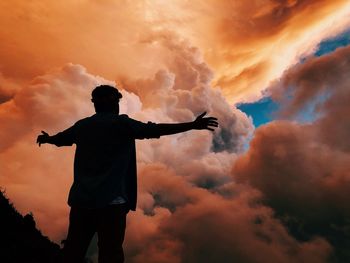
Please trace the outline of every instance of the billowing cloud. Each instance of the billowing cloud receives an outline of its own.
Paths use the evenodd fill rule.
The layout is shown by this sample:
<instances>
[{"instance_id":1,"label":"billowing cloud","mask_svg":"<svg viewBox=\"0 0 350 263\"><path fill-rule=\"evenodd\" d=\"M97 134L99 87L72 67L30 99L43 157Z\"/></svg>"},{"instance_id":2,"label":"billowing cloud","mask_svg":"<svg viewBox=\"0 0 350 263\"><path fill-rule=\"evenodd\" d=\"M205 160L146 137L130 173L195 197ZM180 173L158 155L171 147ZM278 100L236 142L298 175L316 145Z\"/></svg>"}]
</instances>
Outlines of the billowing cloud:
<instances>
[{"instance_id":1,"label":"billowing cloud","mask_svg":"<svg viewBox=\"0 0 350 263\"><path fill-rule=\"evenodd\" d=\"M13 98L1 104L1 118L3 125L1 136L2 145L0 154L2 163L1 172L1 183L10 198L15 202L18 209L23 212L33 211L40 229L57 241L64 238L67 224L67 208L65 201L71 179L73 152L68 147L57 149L53 146L46 145L40 148L35 145L35 139L41 129L53 134L71 125L77 120L93 113L90 95L92 89L101 83L114 84L102 78L88 74L83 66L68 64L32 80L27 86L17 91ZM149 82L154 84L148 88L153 95L153 103L151 107L146 97L144 107L138 95L122 90L124 95L121 110L139 119L160 122L190 121L204 109L226 121L215 135L207 131L178 135L151 142L140 142L139 147L139 163L149 164L158 161L170 168L179 167L180 161L185 162L183 150L192 161L178 169L179 175L186 177L187 173L201 166L211 184L206 184L199 180L199 172L191 174L188 180L203 187L212 188L227 181L230 164L235 156L232 152L238 153L242 147L244 138L250 134L253 128L250 120L244 115L233 112L219 90L210 89L209 81L203 81L206 77L210 78L212 72L198 59L196 51L192 57L190 48L179 42L179 49L184 51L185 56L179 51L179 57L171 62L168 71L161 71L148 80L129 80L128 83L138 83L139 87ZM189 66L202 65L197 71L198 78L193 81L193 87L175 88L175 82L162 81L172 78L182 78L175 69L182 66L178 59ZM227 129L230 140L225 140L220 130ZM173 107L164 107L163 101L173 101ZM213 141L222 148L216 148L216 153L212 152L214 146ZM174 156L182 157L174 160Z\"/></svg>"},{"instance_id":2,"label":"billowing cloud","mask_svg":"<svg viewBox=\"0 0 350 263\"><path fill-rule=\"evenodd\" d=\"M338 48L335 52L325 56L308 60L305 64L299 65L288 71L283 77L270 88L272 96L277 100L282 102L285 106L280 114L283 117L292 117L297 115L306 108L311 108L313 114L320 117L316 122L320 138L323 142L327 142L332 146L348 152L350 148L347 138L348 128L350 123L348 101L350 99L349 86L350 77L348 73L350 69L350 47Z\"/></svg>"},{"instance_id":3,"label":"billowing cloud","mask_svg":"<svg viewBox=\"0 0 350 263\"><path fill-rule=\"evenodd\" d=\"M71 63L84 65L90 72L114 80L120 75L134 75L146 78L166 66L169 53L156 41L151 42L146 41L154 32L168 30L174 31L182 38L187 39L203 53L206 61L215 70L213 84L223 89L225 97L231 102L251 101L261 96L261 92L288 67L299 61L300 57L311 52L321 40L339 33L349 25L349 15L350 5L347 0L323 1L306 0L292 1L268 0L250 2L242 1L191 1L180 0L163 2L165 1L103 1L55 2L43 4L39 1L15 1L0 3L0 36L2 43L0 50L1 61L0 66L4 76L13 78L17 81L31 79L39 74L43 74L52 68ZM191 77L190 71L184 71L187 75Z\"/></svg>"},{"instance_id":4,"label":"billowing cloud","mask_svg":"<svg viewBox=\"0 0 350 263\"><path fill-rule=\"evenodd\" d=\"M339 33L349 26L350 3L346 0L332 1L324 0L320 1L306 0L292 1L265 0L261 1L205 1L196 1L192 11L196 19L193 19L196 28L195 35L192 39L202 49L209 64L215 71L215 78L214 83L224 90L225 97L234 102L245 101L252 101L262 96L261 92L269 86L270 82L277 78L289 67L297 63L304 56L315 50L321 40Z\"/></svg>"},{"instance_id":5,"label":"billowing cloud","mask_svg":"<svg viewBox=\"0 0 350 263\"><path fill-rule=\"evenodd\" d=\"M254 100L275 79L302 56L311 52L322 39L341 32L348 23L349 1L257 1L248 4L244 1L140 1L86 1L41 3L36 1L0 2L0 37L3 41L0 48L0 143L0 183L16 206L23 213L33 211L38 226L44 233L57 242L65 238L68 218L67 193L72 180L73 148L44 145L40 148L35 145L36 136L42 129L52 134L72 125L78 119L93 114L90 97L91 89L102 83L117 84L123 94L120 111L142 121L169 122L190 121L204 111L219 118L220 127L214 132L196 131L138 142L139 200L137 212L129 214L125 246L128 261L135 262L231 262L286 262L326 262L332 252L346 252L336 241L348 237L347 206L348 200L348 144L344 142L348 125L346 100L349 96L346 86L348 62L347 48L321 59L312 59L286 73L271 89L275 99L285 86L291 86L296 95L285 111L285 116L291 116L316 96L321 118L311 124L302 125L287 121L275 122L258 129L247 153L241 156L254 130L251 119L232 106L232 102ZM331 71L335 74L322 74Z\"/></svg>"},{"instance_id":6,"label":"billowing cloud","mask_svg":"<svg viewBox=\"0 0 350 263\"><path fill-rule=\"evenodd\" d=\"M331 248L327 242L320 238L315 238L311 241L303 243L296 240L289 235L287 229L275 218L272 209L259 204L260 197L258 192L252 189L247 189L235 184L226 184L225 195L199 188L195 188L182 177L174 175L174 171L161 164L142 166L140 173L141 181L145 190L150 194L151 205L145 203L142 207L147 214L138 211L128 219L126 250L130 262L233 262L268 262L273 258L275 262L325 262ZM260 251L254 254L250 251ZM157 180L157 184L151 183ZM140 228L140 224L145 227Z\"/></svg>"},{"instance_id":7,"label":"billowing cloud","mask_svg":"<svg viewBox=\"0 0 350 263\"><path fill-rule=\"evenodd\" d=\"M233 171L234 177L240 182L247 182L262 192L266 201L289 226L292 233L300 239L307 239L315 235L320 235L326 238L336 247L335 260L344 261L349 258L348 247L350 213L348 208L350 184L349 166L350 160L348 137L350 119L348 103L350 98L349 81L349 48L341 48L328 55L320 58L311 58L306 62L287 71L278 83L271 88L274 99L283 102L282 116L291 118L304 109L307 105L312 104L318 114L313 122L302 124L286 120L276 121L258 128L251 143L249 151L236 162Z\"/></svg>"},{"instance_id":8,"label":"billowing cloud","mask_svg":"<svg viewBox=\"0 0 350 263\"><path fill-rule=\"evenodd\" d=\"M323 239L317 237L302 243L290 236L285 228L274 216L270 208L259 205L259 193L252 189L245 189L233 183L229 176L231 164L242 150L244 139L252 133L252 122L243 114L230 108L220 91L210 87L211 71L188 45L173 37L172 42L178 49L177 56L170 60L168 69L160 71L148 79L125 79L122 84L135 94L124 91L122 110L139 119L161 122L191 120L204 109L220 119L221 127L213 134L207 131L190 132L151 141L143 141L138 144L140 195L138 211L129 216L126 245L126 254L131 262L138 262L146 257L152 262L189 262L193 261L216 262L217 258L228 261L238 259L248 262L259 262L262 257L265 261L273 254L279 262L293 262L301 260L312 262L324 262L332 247ZM9 196L21 211L33 211L41 230L57 241L64 238L67 224L67 208L65 201L71 178L73 151L69 148L57 148L48 145L38 148L34 143L37 134L42 128L52 133L71 125L75 120L93 113L89 100L91 89L101 83L111 83L104 79L91 75L81 66L69 64L44 75L36 78L26 87L17 92L13 99L2 104L4 122L7 130L13 129L19 132L7 137L8 145L2 149L1 158L3 163L1 179ZM194 77L191 86L176 86L176 79L183 76L177 72L186 67ZM250 248L266 251L259 257L249 252ZM141 94L144 86L152 96ZM13 122L10 117L14 112L18 122ZM200 251L210 251L204 256ZM214 246L210 240L218 240Z\"/></svg>"}]
</instances>

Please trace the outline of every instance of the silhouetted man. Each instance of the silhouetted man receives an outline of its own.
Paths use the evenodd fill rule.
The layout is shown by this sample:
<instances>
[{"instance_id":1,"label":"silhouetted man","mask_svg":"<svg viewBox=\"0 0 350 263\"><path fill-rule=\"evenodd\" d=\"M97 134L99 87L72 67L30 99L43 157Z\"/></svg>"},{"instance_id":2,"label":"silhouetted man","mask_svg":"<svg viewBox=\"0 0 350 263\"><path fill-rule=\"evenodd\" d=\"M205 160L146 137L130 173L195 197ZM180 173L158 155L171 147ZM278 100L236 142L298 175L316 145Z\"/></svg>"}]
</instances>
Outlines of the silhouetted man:
<instances>
[{"instance_id":1,"label":"silhouetted man","mask_svg":"<svg viewBox=\"0 0 350 263\"><path fill-rule=\"evenodd\" d=\"M123 96L116 88L106 85L102 85L95 88L92 92L92 100L97 114L80 120L71 127L53 136L49 136L46 132L42 131L42 135L38 136L37 141L38 145L49 143L58 146L70 146L76 143L76 150L74 164L74 181L69 194L68 203L71 207L70 213L68 234L63 251L64 263L78 263L83 262L89 244L96 231L98 235L99 263L116 262L124 262L124 257L122 245L124 238L127 211L136 209L137 188L135 139L157 138L161 136L179 133L194 129L207 129L213 131L218 125L217 119L213 117L204 117L206 113L201 114L193 122L169 124L144 123L130 118L126 115L119 115L119 101Z\"/></svg>"}]
</instances>

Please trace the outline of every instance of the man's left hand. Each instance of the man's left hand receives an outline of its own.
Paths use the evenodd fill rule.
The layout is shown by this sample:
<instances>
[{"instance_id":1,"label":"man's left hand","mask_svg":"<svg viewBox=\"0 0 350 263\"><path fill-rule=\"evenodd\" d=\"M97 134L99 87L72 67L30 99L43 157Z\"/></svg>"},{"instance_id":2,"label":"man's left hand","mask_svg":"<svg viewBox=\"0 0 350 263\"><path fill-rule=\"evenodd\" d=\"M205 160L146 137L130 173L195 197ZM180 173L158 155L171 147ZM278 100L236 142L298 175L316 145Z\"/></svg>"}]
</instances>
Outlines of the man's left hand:
<instances>
[{"instance_id":1,"label":"man's left hand","mask_svg":"<svg viewBox=\"0 0 350 263\"><path fill-rule=\"evenodd\" d=\"M206 112L204 112L198 116L193 123L194 125L194 129L200 130L205 129L212 131L214 131L214 128L218 127L218 125L217 118L213 117L204 117L206 114Z\"/></svg>"},{"instance_id":2,"label":"man's left hand","mask_svg":"<svg viewBox=\"0 0 350 263\"><path fill-rule=\"evenodd\" d=\"M44 131L40 131L43 133L37 137L37 139L36 143L40 144L39 145L40 148L41 144L47 143L50 137L49 134Z\"/></svg>"}]
</instances>

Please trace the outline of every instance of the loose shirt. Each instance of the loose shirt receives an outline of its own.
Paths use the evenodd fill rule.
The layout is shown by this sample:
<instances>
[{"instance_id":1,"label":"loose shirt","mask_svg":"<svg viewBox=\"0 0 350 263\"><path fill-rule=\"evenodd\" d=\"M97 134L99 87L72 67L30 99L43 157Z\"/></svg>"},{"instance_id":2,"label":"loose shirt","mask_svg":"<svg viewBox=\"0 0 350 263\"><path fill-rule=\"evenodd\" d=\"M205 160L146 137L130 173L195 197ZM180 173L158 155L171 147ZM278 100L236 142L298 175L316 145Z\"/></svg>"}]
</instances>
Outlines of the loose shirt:
<instances>
[{"instance_id":1,"label":"loose shirt","mask_svg":"<svg viewBox=\"0 0 350 263\"><path fill-rule=\"evenodd\" d=\"M136 210L137 188L137 173L136 160L135 139L156 138L160 137L159 129L157 124L151 122L145 123L130 118L126 115L119 115L112 113L96 113L95 115L78 121L71 127L53 136L52 137L52 143L58 146L70 146L76 143L76 149L74 163L74 180L69 194L68 203L71 206L77 206L89 208L98 208L106 206L120 196L124 199L131 210Z\"/></svg>"}]
</instances>

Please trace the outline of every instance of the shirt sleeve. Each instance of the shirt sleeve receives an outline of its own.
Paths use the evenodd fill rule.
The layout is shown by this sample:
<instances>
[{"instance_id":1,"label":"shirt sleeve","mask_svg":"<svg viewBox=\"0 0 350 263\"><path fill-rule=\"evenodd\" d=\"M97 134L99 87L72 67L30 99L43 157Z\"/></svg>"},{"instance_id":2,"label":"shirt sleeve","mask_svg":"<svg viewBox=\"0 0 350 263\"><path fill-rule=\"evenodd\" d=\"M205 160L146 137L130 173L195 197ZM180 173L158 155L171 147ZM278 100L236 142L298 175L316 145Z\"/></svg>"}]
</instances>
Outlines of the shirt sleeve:
<instances>
[{"instance_id":1,"label":"shirt sleeve","mask_svg":"<svg viewBox=\"0 0 350 263\"><path fill-rule=\"evenodd\" d=\"M57 146L70 146L76 142L75 129L75 125L74 125L69 128L61 132L60 132L53 136L51 136L51 140L53 144L54 144Z\"/></svg>"},{"instance_id":2,"label":"shirt sleeve","mask_svg":"<svg viewBox=\"0 0 350 263\"><path fill-rule=\"evenodd\" d=\"M131 135L134 139L145 139L158 138L160 137L160 133L159 128L157 124L150 121L146 123L130 118L126 115L124 115L127 122L128 130L130 131Z\"/></svg>"}]
</instances>

